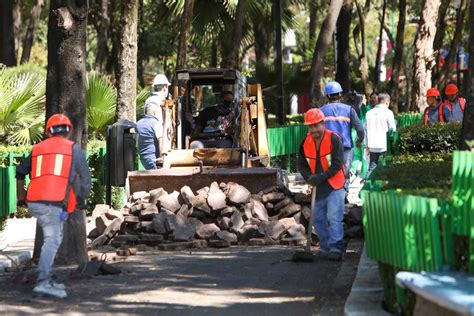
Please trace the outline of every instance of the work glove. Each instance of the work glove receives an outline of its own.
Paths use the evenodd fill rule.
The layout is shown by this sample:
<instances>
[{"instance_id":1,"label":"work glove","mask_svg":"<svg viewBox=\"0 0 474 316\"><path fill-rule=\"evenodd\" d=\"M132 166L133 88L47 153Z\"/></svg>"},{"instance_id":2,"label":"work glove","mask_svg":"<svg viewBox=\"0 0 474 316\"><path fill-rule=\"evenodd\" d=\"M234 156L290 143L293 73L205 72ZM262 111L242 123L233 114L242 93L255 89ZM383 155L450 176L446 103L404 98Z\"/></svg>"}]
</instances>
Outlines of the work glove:
<instances>
[{"instance_id":1,"label":"work glove","mask_svg":"<svg viewBox=\"0 0 474 316\"><path fill-rule=\"evenodd\" d=\"M81 210L86 209L87 207L87 201L85 199L78 197L77 196L76 205L76 209Z\"/></svg>"},{"instance_id":2,"label":"work glove","mask_svg":"<svg viewBox=\"0 0 474 316\"><path fill-rule=\"evenodd\" d=\"M322 182L326 180L326 175L325 177L324 173L317 173L319 174L315 174L309 177L307 182L311 185L316 186L320 185Z\"/></svg>"}]
</instances>

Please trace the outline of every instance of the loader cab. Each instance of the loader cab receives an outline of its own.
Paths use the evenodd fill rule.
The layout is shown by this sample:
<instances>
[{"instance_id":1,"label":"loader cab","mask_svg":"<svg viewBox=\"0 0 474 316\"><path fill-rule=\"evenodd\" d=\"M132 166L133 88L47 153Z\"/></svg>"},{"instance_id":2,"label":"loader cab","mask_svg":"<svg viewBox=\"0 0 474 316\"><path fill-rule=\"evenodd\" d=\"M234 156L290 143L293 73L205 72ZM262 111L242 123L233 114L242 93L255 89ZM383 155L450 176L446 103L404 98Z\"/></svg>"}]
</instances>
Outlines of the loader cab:
<instances>
[{"instance_id":1,"label":"loader cab","mask_svg":"<svg viewBox=\"0 0 474 316\"><path fill-rule=\"evenodd\" d=\"M177 86L172 88L175 93L174 99L180 100L180 110L182 126L177 131L176 149L217 148L240 148L240 121L241 101L247 94L247 86L246 79L239 71L231 69L207 68L205 69L190 69L177 72ZM227 112L223 105L230 91L233 95L232 101ZM203 140L204 146L192 146L198 140Z\"/></svg>"}]
</instances>

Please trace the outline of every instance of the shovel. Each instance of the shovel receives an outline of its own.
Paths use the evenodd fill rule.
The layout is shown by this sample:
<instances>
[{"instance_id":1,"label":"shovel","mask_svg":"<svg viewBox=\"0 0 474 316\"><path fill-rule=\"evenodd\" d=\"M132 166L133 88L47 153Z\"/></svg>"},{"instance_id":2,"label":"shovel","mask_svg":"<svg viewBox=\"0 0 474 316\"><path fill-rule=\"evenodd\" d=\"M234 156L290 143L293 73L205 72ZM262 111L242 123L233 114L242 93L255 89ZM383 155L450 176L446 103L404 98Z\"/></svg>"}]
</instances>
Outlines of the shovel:
<instances>
[{"instance_id":1,"label":"shovel","mask_svg":"<svg viewBox=\"0 0 474 316\"><path fill-rule=\"evenodd\" d=\"M293 262L312 262L314 261L314 257L311 251L311 237L312 229L313 215L313 211L315 206L316 194L316 186L312 186L311 201L311 209L308 226L307 229L307 239L305 249L304 251L298 251L293 254L292 259Z\"/></svg>"}]
</instances>

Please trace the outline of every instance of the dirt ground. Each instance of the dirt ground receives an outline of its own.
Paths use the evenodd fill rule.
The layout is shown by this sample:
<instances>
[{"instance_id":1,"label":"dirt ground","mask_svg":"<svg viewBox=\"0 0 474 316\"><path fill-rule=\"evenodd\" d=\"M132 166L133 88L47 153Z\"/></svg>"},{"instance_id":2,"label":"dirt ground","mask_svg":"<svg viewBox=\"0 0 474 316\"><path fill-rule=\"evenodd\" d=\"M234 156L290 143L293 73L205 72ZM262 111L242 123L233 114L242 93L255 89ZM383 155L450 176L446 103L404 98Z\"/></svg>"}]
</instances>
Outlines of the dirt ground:
<instances>
[{"instance_id":1,"label":"dirt ground","mask_svg":"<svg viewBox=\"0 0 474 316\"><path fill-rule=\"evenodd\" d=\"M362 247L362 241L353 239L349 244L343 262L333 262L318 260L312 263L295 263L290 261L291 255L302 247L269 246L265 247L243 247L237 246L224 249L195 249L186 251L170 252L156 251L139 253L113 265L121 269L122 273L118 275L102 275L87 279L74 279L69 276L76 267L64 267L56 269L57 280L66 284L69 297L64 300L31 297L32 284L20 279L17 274L11 273L0 275L0 313L11 314L35 313L100 314L216 315L343 315L344 303L351 289Z\"/></svg>"}]
</instances>

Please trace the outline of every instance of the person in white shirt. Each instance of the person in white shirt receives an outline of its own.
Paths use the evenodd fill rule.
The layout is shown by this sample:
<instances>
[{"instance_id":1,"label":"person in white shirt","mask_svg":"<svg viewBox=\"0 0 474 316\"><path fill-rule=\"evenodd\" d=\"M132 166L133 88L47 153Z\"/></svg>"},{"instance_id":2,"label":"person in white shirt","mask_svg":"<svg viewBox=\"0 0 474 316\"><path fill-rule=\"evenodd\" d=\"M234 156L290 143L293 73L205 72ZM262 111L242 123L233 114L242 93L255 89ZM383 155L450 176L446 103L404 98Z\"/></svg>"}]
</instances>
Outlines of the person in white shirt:
<instances>
[{"instance_id":1,"label":"person in white shirt","mask_svg":"<svg viewBox=\"0 0 474 316\"><path fill-rule=\"evenodd\" d=\"M369 151L370 157L369 169L366 178L368 178L377 165L379 157L386 154L387 148L387 138L386 133L389 131L396 131L396 125L393 112L388 108L390 103L390 96L386 93L380 93L378 96L378 104L372 109L367 112L366 117L366 127L367 147Z\"/></svg>"}]
</instances>

